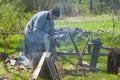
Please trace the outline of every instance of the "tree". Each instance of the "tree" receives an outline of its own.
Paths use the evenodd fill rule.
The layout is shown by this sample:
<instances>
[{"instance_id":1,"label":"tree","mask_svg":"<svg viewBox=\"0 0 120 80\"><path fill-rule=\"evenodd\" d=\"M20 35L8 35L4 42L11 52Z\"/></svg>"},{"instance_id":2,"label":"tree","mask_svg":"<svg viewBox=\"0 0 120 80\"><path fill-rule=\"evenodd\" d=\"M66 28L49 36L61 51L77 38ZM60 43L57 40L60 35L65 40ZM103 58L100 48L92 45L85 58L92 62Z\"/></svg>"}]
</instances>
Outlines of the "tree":
<instances>
[{"instance_id":1,"label":"tree","mask_svg":"<svg viewBox=\"0 0 120 80\"><path fill-rule=\"evenodd\" d=\"M89 10L92 11L93 7L93 2L94 1L90 0L89 5Z\"/></svg>"}]
</instances>

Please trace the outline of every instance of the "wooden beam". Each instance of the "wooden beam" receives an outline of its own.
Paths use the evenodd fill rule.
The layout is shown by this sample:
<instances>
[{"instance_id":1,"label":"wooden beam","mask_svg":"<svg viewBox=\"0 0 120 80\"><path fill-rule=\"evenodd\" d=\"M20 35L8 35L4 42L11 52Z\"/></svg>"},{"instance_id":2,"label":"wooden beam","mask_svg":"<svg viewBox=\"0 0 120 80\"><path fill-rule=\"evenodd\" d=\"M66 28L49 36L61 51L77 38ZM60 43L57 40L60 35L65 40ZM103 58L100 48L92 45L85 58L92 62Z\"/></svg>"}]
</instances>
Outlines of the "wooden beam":
<instances>
[{"instance_id":1,"label":"wooden beam","mask_svg":"<svg viewBox=\"0 0 120 80\"><path fill-rule=\"evenodd\" d=\"M37 80L39 73L41 70L46 57L49 57L51 53L47 52L44 52L37 66L32 75L31 80Z\"/></svg>"},{"instance_id":2,"label":"wooden beam","mask_svg":"<svg viewBox=\"0 0 120 80\"><path fill-rule=\"evenodd\" d=\"M0 34L24 34L24 32L0 32Z\"/></svg>"}]
</instances>

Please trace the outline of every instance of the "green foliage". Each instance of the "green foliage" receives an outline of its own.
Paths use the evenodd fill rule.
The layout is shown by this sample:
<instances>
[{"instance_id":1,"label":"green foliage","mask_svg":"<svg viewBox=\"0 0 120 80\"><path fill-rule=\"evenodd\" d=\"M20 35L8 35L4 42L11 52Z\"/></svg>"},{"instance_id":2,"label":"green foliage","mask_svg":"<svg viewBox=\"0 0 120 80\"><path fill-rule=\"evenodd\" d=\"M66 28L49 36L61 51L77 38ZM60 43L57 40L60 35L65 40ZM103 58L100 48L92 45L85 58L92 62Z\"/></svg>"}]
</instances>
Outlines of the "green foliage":
<instances>
[{"instance_id":1,"label":"green foliage","mask_svg":"<svg viewBox=\"0 0 120 80\"><path fill-rule=\"evenodd\" d=\"M6 39L5 41L1 39L0 40L0 52L4 52L4 48L3 50L4 46L6 50L5 50L7 54L16 54L14 53L22 51L23 47L23 42L24 44L23 38L24 36L23 35L19 35L19 33L17 36L17 34L15 35L9 35Z\"/></svg>"},{"instance_id":2,"label":"green foliage","mask_svg":"<svg viewBox=\"0 0 120 80\"><path fill-rule=\"evenodd\" d=\"M4 4L0 6L1 7L0 10L1 11L0 14L0 32L1 30L6 31L19 31L23 29L24 28L23 25L24 27L26 23L31 16L31 14L29 13L25 14L27 13L24 13L25 6L21 5L18 4L20 4L19 0L17 0L17 3L16 1L12 1L11 3ZM23 7L20 7L21 6Z\"/></svg>"},{"instance_id":3,"label":"green foliage","mask_svg":"<svg viewBox=\"0 0 120 80\"><path fill-rule=\"evenodd\" d=\"M13 45L8 44L9 47L12 48L14 48L14 45L16 46L21 45L20 43L23 41L21 41L23 38L23 36L17 35L12 35L10 36L9 36L7 40L9 40L6 42L11 43L13 44ZM10 46L11 46L12 47L10 47Z\"/></svg>"},{"instance_id":4,"label":"green foliage","mask_svg":"<svg viewBox=\"0 0 120 80\"><path fill-rule=\"evenodd\" d=\"M6 39L6 44L8 48L8 50L12 49L11 50L13 49L18 52L18 51L22 51L23 43L25 42L23 41L23 35L11 35ZM10 52L10 51L9 51ZM12 51L11 52L12 52Z\"/></svg>"},{"instance_id":5,"label":"green foliage","mask_svg":"<svg viewBox=\"0 0 120 80\"><path fill-rule=\"evenodd\" d=\"M33 13L31 12L25 13L24 11L25 7L21 2L21 0L16 0L18 1L12 1L8 2L0 1L0 4L3 4L1 5L0 6L0 12L1 10L0 15L0 32L23 32L24 30L24 28L29 19L32 17ZM10 54L11 51L12 53L15 52L14 49L16 50L17 48L17 51L20 51L21 46L22 42L19 42L18 37L19 36L14 36L14 37L9 34L10 35L6 35L9 36L6 41L7 43L7 50ZM1 33L0 35L1 36L0 38L0 51L4 52L3 51L3 49L1 49L2 48L4 47L3 35ZM10 38L13 38L9 40L8 38L12 37ZM17 39L18 41L18 42L16 41ZM18 44L15 43L20 43ZM11 44L12 43L14 44Z\"/></svg>"}]
</instances>

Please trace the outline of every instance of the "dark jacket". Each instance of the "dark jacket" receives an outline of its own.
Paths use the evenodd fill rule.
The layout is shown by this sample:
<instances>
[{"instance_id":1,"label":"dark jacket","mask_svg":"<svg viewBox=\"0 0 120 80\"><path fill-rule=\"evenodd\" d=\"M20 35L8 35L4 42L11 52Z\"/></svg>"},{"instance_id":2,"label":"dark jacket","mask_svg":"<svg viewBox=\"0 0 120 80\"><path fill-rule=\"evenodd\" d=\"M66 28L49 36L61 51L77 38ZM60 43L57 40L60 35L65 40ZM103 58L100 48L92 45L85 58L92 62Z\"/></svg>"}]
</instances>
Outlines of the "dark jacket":
<instances>
[{"instance_id":1,"label":"dark jacket","mask_svg":"<svg viewBox=\"0 0 120 80\"><path fill-rule=\"evenodd\" d=\"M39 12L33 16L31 20L27 23L25 30L25 36L31 41L35 43L42 44L40 43L44 43L46 38L50 35L54 35L54 21L53 20L49 20L48 21L47 16L49 12L50 11L41 11L43 12Z\"/></svg>"}]
</instances>

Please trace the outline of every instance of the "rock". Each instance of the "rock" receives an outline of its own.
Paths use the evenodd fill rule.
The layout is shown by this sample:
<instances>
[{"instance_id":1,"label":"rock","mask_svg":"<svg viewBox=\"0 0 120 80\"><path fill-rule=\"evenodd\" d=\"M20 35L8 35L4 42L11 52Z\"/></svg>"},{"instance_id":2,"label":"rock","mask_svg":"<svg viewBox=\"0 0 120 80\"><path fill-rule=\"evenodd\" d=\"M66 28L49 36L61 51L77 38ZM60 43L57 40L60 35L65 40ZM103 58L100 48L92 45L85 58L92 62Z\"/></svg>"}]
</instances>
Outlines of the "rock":
<instances>
[{"instance_id":1,"label":"rock","mask_svg":"<svg viewBox=\"0 0 120 80\"><path fill-rule=\"evenodd\" d=\"M16 64L16 60L12 59L10 59L10 65L15 65Z\"/></svg>"}]
</instances>

